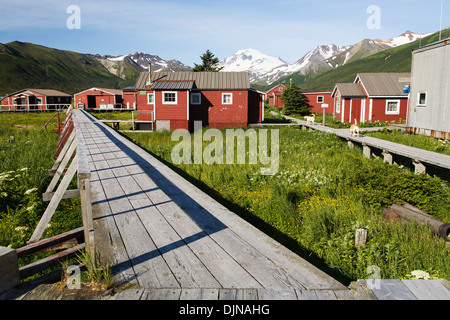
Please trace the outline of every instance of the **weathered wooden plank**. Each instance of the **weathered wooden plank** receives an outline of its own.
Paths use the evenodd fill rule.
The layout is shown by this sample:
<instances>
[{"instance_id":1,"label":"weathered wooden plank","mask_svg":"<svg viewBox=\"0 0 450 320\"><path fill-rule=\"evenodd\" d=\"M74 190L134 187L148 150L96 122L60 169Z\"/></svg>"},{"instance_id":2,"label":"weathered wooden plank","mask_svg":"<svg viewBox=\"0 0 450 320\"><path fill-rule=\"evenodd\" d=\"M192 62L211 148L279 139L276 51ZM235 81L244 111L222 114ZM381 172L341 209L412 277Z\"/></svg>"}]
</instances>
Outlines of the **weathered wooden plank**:
<instances>
[{"instance_id":1,"label":"weathered wooden plank","mask_svg":"<svg viewBox=\"0 0 450 320\"><path fill-rule=\"evenodd\" d=\"M439 280L402 280L406 287L416 296L418 300L450 300L450 291L442 285Z\"/></svg>"},{"instance_id":2,"label":"weathered wooden plank","mask_svg":"<svg viewBox=\"0 0 450 320\"><path fill-rule=\"evenodd\" d=\"M43 271L51 267L60 264L59 260L63 258L69 258L74 256L77 252L81 250L85 247L84 243L71 248L67 249L61 252L59 252L51 256L19 268L20 278L24 279L39 272Z\"/></svg>"},{"instance_id":3,"label":"weathered wooden plank","mask_svg":"<svg viewBox=\"0 0 450 320\"><path fill-rule=\"evenodd\" d=\"M145 289L143 294L141 298L141 300L179 300L181 295L181 289Z\"/></svg>"},{"instance_id":4,"label":"weathered wooden plank","mask_svg":"<svg viewBox=\"0 0 450 320\"><path fill-rule=\"evenodd\" d=\"M372 288L373 293L374 293L378 300L418 300L405 285L401 280L391 280L381 279L380 282L380 288Z\"/></svg>"},{"instance_id":5,"label":"weathered wooden plank","mask_svg":"<svg viewBox=\"0 0 450 320\"><path fill-rule=\"evenodd\" d=\"M177 288L179 285L142 224L131 204L128 200L125 192L118 182L113 170L109 169L108 158L114 157L109 152L108 146L102 145L97 145L98 149L94 149L93 145L90 146L90 152L94 151L105 151L103 154L99 153L99 159L94 161L98 170L97 172L104 190L112 214L126 249L138 281L143 286L169 288Z\"/></svg>"},{"instance_id":6,"label":"weathered wooden plank","mask_svg":"<svg viewBox=\"0 0 450 320\"><path fill-rule=\"evenodd\" d=\"M305 290L295 289L296 292L298 300L318 300L317 293L316 295L316 290Z\"/></svg>"},{"instance_id":7,"label":"weathered wooden plank","mask_svg":"<svg viewBox=\"0 0 450 320\"><path fill-rule=\"evenodd\" d=\"M19 258L27 255L45 250L53 247L59 244L67 241L71 239L78 238L83 236L83 227L78 228L47 239L43 239L39 241L25 246L17 249L16 251Z\"/></svg>"},{"instance_id":8,"label":"weathered wooden plank","mask_svg":"<svg viewBox=\"0 0 450 320\"><path fill-rule=\"evenodd\" d=\"M280 290L274 289L269 289L265 288L267 289L257 289L258 291L258 299L261 300L297 300L296 290L292 289L284 289Z\"/></svg>"},{"instance_id":9,"label":"weathered wooden plank","mask_svg":"<svg viewBox=\"0 0 450 320\"><path fill-rule=\"evenodd\" d=\"M337 300L337 298L333 290L315 290L318 300Z\"/></svg>"},{"instance_id":10,"label":"weathered wooden plank","mask_svg":"<svg viewBox=\"0 0 450 320\"><path fill-rule=\"evenodd\" d=\"M138 289L129 289L121 291L111 296L107 296L101 300L140 300L145 290L141 288L136 288Z\"/></svg>"},{"instance_id":11,"label":"weathered wooden plank","mask_svg":"<svg viewBox=\"0 0 450 320\"><path fill-rule=\"evenodd\" d=\"M180 300L192 300L196 301L203 300L218 300L219 296L219 289L194 288L189 288L187 289L182 289L180 297Z\"/></svg>"},{"instance_id":12,"label":"weathered wooden plank","mask_svg":"<svg viewBox=\"0 0 450 320\"><path fill-rule=\"evenodd\" d=\"M238 289L236 293L236 300L258 300L258 293L257 289Z\"/></svg>"}]
</instances>

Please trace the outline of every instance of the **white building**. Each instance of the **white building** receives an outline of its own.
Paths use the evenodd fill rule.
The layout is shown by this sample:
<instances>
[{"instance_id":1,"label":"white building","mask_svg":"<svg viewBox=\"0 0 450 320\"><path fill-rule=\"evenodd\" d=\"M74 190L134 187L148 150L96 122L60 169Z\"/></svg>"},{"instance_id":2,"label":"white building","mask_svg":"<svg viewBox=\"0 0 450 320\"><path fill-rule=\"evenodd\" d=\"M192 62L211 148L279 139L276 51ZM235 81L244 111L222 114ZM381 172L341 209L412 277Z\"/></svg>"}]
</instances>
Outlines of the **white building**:
<instances>
[{"instance_id":1,"label":"white building","mask_svg":"<svg viewBox=\"0 0 450 320\"><path fill-rule=\"evenodd\" d=\"M422 134L448 140L450 139L450 38L422 47L413 51L412 56L412 63L411 84L410 99L407 118L407 128L408 132Z\"/></svg>"}]
</instances>

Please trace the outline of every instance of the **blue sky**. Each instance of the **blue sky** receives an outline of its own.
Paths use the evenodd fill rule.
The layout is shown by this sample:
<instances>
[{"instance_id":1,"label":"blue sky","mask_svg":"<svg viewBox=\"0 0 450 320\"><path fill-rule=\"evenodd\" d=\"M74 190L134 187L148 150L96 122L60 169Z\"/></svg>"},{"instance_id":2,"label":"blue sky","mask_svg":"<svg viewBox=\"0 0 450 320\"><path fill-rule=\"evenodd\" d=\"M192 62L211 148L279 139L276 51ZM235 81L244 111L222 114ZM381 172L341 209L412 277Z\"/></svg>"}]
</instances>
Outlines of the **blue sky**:
<instances>
[{"instance_id":1,"label":"blue sky","mask_svg":"<svg viewBox=\"0 0 450 320\"><path fill-rule=\"evenodd\" d=\"M388 39L399 35L407 30L419 33L437 32L440 26L441 0L434 0L346 1L324 0L320 1L286 0L229 0L225 1L203 0L109 0L1 0L0 11L0 43L7 43L15 40L84 53L122 55L138 51L158 55L165 60L176 59L191 66L200 62L199 56L209 49L221 60L241 49L253 48L270 55L277 56L292 64L315 46L323 44L351 45L365 38L378 39ZM72 15L66 12L70 4L80 7L80 29L67 29L67 20ZM366 11L371 4L380 7L380 28L371 29L366 26L371 14ZM450 27L450 0L444 0L443 27Z\"/></svg>"}]
</instances>

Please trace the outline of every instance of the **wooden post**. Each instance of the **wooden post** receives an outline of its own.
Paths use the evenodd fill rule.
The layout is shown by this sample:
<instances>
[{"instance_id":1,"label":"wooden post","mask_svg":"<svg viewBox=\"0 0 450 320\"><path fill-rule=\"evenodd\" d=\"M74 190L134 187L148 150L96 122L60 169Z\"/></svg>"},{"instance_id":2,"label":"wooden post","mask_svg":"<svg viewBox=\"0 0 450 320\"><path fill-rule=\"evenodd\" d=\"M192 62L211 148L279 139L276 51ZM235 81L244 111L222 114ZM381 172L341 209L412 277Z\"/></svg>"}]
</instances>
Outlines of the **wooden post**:
<instances>
[{"instance_id":1,"label":"wooden post","mask_svg":"<svg viewBox=\"0 0 450 320\"><path fill-rule=\"evenodd\" d=\"M0 294L14 287L20 283L20 277L19 273L18 260L16 250L9 248L4 247L0 247Z\"/></svg>"},{"instance_id":2,"label":"wooden post","mask_svg":"<svg viewBox=\"0 0 450 320\"><path fill-rule=\"evenodd\" d=\"M93 260L95 258L94 243L94 229L93 225L92 204L91 197L90 178L90 174L84 174L78 176L78 184L80 192L81 204L82 214L82 218L84 229L85 246L86 250Z\"/></svg>"},{"instance_id":3,"label":"wooden post","mask_svg":"<svg viewBox=\"0 0 450 320\"><path fill-rule=\"evenodd\" d=\"M415 168L415 174L426 173L426 168L420 161L416 160L413 163L413 164Z\"/></svg>"},{"instance_id":4,"label":"wooden post","mask_svg":"<svg viewBox=\"0 0 450 320\"><path fill-rule=\"evenodd\" d=\"M363 144L363 153L365 157L370 158L371 156L371 151L370 147L365 144Z\"/></svg>"},{"instance_id":5,"label":"wooden post","mask_svg":"<svg viewBox=\"0 0 450 320\"><path fill-rule=\"evenodd\" d=\"M367 237L367 230L363 229L358 229L356 230L355 239L355 246L364 246L366 245Z\"/></svg>"},{"instance_id":6,"label":"wooden post","mask_svg":"<svg viewBox=\"0 0 450 320\"><path fill-rule=\"evenodd\" d=\"M353 141L352 141L348 139L347 138L349 148L354 148L354 145Z\"/></svg>"},{"instance_id":7,"label":"wooden post","mask_svg":"<svg viewBox=\"0 0 450 320\"><path fill-rule=\"evenodd\" d=\"M391 165L393 164L393 158L392 154L391 154L385 150L384 149L382 154L384 159L384 162L386 162Z\"/></svg>"}]
</instances>

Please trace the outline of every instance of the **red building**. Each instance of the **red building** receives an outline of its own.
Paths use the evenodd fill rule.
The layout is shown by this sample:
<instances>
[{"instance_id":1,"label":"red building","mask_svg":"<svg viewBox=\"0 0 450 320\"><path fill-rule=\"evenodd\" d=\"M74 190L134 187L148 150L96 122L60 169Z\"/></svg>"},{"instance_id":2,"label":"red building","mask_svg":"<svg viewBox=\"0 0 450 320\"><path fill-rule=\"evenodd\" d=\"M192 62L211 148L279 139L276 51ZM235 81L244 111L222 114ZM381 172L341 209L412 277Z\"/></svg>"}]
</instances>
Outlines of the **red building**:
<instances>
[{"instance_id":1,"label":"red building","mask_svg":"<svg viewBox=\"0 0 450 320\"><path fill-rule=\"evenodd\" d=\"M216 128L235 127L246 127L250 123L260 122L263 118L263 103L262 94L250 88L248 73L242 72L158 72L154 73L142 72L137 80L135 88L128 88L124 90L124 103L132 105L136 103L138 112L138 121L154 121L156 130L166 129L171 130L182 128L192 131L194 121L202 121L203 125Z\"/></svg>"},{"instance_id":2,"label":"red building","mask_svg":"<svg viewBox=\"0 0 450 320\"><path fill-rule=\"evenodd\" d=\"M286 88L286 86L282 84L278 84L272 88L264 94L264 100L268 100L268 104L273 107L281 108L285 106L284 105L280 97L282 93Z\"/></svg>"},{"instance_id":3,"label":"red building","mask_svg":"<svg viewBox=\"0 0 450 320\"><path fill-rule=\"evenodd\" d=\"M123 103L122 90L117 89L99 88L94 87L75 94L74 97L75 106L79 108L92 109L104 109L123 108Z\"/></svg>"},{"instance_id":4,"label":"red building","mask_svg":"<svg viewBox=\"0 0 450 320\"><path fill-rule=\"evenodd\" d=\"M332 95L332 91L325 91L321 90L319 91L303 91L304 95L308 98L310 106L311 105L312 106L311 113L317 113L322 114L323 112L322 105L327 103L328 107L326 110L326 113L330 113L334 112L332 107L334 102L334 100L331 95Z\"/></svg>"},{"instance_id":5,"label":"red building","mask_svg":"<svg viewBox=\"0 0 450 320\"><path fill-rule=\"evenodd\" d=\"M406 120L408 104L408 94L405 88L410 86L410 73L362 73L357 75L353 83L337 83L332 93L333 100L333 116L343 122L354 123L356 118L357 123L367 121L395 122Z\"/></svg>"},{"instance_id":6,"label":"red building","mask_svg":"<svg viewBox=\"0 0 450 320\"><path fill-rule=\"evenodd\" d=\"M2 110L56 110L68 108L72 102L72 96L68 94L56 90L48 89L22 89L22 90L6 95L2 100Z\"/></svg>"}]
</instances>

